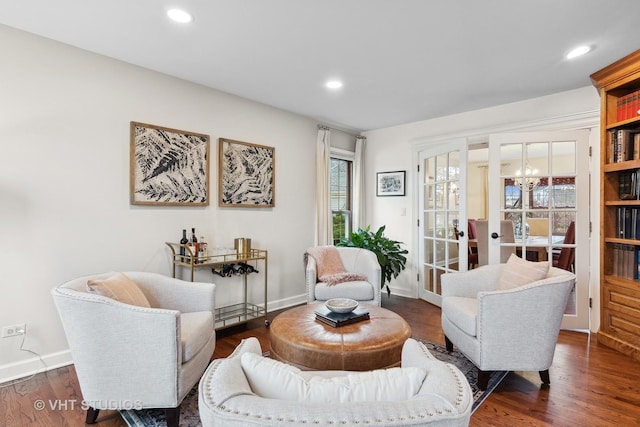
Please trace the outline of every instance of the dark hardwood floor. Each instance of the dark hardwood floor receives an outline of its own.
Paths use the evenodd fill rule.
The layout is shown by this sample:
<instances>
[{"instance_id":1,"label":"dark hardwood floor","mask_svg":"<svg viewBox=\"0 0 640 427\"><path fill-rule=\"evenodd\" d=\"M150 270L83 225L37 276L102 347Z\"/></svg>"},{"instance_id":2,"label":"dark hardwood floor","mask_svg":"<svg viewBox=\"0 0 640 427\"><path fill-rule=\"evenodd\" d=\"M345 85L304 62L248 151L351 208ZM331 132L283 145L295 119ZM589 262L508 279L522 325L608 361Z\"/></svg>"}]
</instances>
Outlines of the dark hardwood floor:
<instances>
[{"instance_id":1,"label":"dark hardwood floor","mask_svg":"<svg viewBox=\"0 0 640 427\"><path fill-rule=\"evenodd\" d=\"M640 426L640 364L632 359L598 344L593 336L579 332L561 331L553 365L550 370L551 387L542 389L536 372L511 372L471 417L471 426L582 426L586 427L609 426ZM40 374L29 380L7 387L0 386L0 427L37 426L83 426L85 413L82 407L82 397L73 365ZM413 337L444 344L440 323L440 309L423 301L394 296L388 297L385 293L382 305L404 317L412 327ZM213 358L226 357L244 337L256 336L260 340L263 350L269 349L269 331L261 320L249 324L218 331L216 347ZM126 426L116 411L101 411L98 420L100 427ZM276 312L269 315L271 320ZM39 408L42 401L44 409Z\"/></svg>"}]
</instances>

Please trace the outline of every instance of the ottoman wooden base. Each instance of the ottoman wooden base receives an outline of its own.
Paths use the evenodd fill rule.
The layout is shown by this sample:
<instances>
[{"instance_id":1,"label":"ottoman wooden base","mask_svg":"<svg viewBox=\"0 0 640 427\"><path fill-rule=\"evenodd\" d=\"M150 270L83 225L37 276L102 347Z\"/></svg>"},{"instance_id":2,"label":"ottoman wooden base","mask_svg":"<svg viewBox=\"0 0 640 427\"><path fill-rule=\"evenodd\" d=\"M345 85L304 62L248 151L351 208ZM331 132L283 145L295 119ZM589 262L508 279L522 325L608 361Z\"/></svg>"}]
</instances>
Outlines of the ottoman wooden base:
<instances>
[{"instance_id":1,"label":"ottoman wooden base","mask_svg":"<svg viewBox=\"0 0 640 427\"><path fill-rule=\"evenodd\" d=\"M371 319L335 328L315 320L315 312L322 303L316 303L297 307L279 314L270 324L270 354L272 358L291 364L305 370L343 370L364 371L399 366L401 359L401 351L404 343L411 335L411 329L405 320L391 311L375 306L367 306Z\"/></svg>"}]
</instances>

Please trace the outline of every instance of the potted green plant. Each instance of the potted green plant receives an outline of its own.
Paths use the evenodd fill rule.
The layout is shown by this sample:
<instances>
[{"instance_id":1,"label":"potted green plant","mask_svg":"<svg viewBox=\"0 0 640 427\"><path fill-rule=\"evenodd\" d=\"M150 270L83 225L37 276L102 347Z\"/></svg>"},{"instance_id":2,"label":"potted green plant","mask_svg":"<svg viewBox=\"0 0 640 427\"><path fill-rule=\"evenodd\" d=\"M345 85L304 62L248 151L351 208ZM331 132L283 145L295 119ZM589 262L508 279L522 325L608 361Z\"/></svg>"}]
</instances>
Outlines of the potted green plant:
<instances>
[{"instance_id":1,"label":"potted green plant","mask_svg":"<svg viewBox=\"0 0 640 427\"><path fill-rule=\"evenodd\" d=\"M405 267L407 250L401 248L402 242L396 241L388 238L383 235L386 226L381 226L375 233L370 231L370 225L363 229L359 229L355 232L350 233L349 238L341 239L335 246L364 248L374 252L381 267L381 288L386 287L387 292L390 296L390 289L388 285L392 278L396 278Z\"/></svg>"}]
</instances>

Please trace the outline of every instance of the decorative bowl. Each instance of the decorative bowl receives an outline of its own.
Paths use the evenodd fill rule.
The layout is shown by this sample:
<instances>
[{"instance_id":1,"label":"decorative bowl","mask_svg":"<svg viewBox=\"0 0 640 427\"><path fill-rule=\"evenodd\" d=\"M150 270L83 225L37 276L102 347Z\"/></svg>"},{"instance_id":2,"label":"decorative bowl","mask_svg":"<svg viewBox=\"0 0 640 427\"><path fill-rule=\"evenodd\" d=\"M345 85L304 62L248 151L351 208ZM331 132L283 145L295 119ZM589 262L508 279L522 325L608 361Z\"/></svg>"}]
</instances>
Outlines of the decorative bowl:
<instances>
[{"instance_id":1,"label":"decorative bowl","mask_svg":"<svg viewBox=\"0 0 640 427\"><path fill-rule=\"evenodd\" d=\"M359 303L355 300L346 298L336 298L325 301L325 306L331 311L337 313L347 313L351 312L357 308Z\"/></svg>"}]
</instances>

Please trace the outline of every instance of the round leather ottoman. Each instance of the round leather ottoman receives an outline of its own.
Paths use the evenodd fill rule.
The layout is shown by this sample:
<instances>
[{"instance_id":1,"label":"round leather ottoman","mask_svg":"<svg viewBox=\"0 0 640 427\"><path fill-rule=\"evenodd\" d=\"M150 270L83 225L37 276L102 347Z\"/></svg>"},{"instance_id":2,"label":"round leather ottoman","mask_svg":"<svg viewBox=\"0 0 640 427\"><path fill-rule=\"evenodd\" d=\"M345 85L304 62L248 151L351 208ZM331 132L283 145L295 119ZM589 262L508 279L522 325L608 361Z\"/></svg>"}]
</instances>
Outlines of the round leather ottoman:
<instances>
[{"instance_id":1,"label":"round leather ottoman","mask_svg":"<svg viewBox=\"0 0 640 427\"><path fill-rule=\"evenodd\" d=\"M407 322L398 315L388 310L375 306L365 306L370 314L370 319L334 328L315 319L315 312L323 303L315 303L301 306L285 311L274 318L270 326L270 357L290 364L304 370L342 370L363 371L386 368L400 365L402 345L411 335L411 330Z\"/></svg>"}]
</instances>

